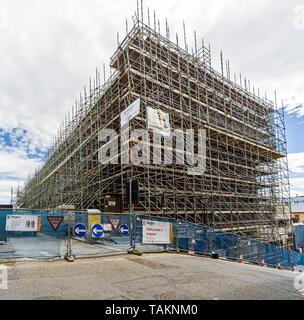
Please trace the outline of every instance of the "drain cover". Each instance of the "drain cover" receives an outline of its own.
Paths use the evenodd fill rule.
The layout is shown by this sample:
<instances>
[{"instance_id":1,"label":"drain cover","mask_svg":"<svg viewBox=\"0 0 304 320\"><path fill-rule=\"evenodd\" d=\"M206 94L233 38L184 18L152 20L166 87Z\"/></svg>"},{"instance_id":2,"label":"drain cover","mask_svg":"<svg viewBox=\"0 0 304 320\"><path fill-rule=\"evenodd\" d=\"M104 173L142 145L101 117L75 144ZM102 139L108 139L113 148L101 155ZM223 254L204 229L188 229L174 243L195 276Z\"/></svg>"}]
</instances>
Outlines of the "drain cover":
<instances>
[{"instance_id":1,"label":"drain cover","mask_svg":"<svg viewBox=\"0 0 304 320\"><path fill-rule=\"evenodd\" d=\"M170 292L168 293L164 293L159 295L155 295L154 298L156 300L189 300L189 298L176 292Z\"/></svg>"}]
</instances>

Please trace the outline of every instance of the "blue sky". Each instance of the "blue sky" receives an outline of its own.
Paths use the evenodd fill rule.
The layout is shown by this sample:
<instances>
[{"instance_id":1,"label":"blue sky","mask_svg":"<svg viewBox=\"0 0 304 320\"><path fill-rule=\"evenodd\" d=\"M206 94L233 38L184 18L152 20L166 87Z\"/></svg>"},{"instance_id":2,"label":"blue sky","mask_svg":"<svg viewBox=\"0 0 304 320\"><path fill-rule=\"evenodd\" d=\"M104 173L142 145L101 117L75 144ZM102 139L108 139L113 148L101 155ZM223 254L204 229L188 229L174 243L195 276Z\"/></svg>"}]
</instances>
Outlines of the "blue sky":
<instances>
[{"instance_id":1,"label":"blue sky","mask_svg":"<svg viewBox=\"0 0 304 320\"><path fill-rule=\"evenodd\" d=\"M290 176L291 186L291 196L303 196L304 194L304 139L303 141L304 133L304 105L292 99L290 103L286 108L286 115L285 119L286 129L287 146L289 155L288 159L289 161Z\"/></svg>"},{"instance_id":2,"label":"blue sky","mask_svg":"<svg viewBox=\"0 0 304 320\"><path fill-rule=\"evenodd\" d=\"M121 41L126 34L126 17L130 31L132 17L136 9L136 0L92 0L88 1L80 0L1 0L0 7L0 188L0 203L10 202L10 186L15 188L26 180L30 173L41 166L52 137L56 135L60 126L83 90L83 85L87 85L89 77L95 75L96 68L102 70L105 63L105 79L110 75L109 61L117 46L117 31ZM194 47L194 29L199 40L204 38L205 43L211 45L213 67L220 71L220 53L222 49L225 62L229 59L232 76L242 74L242 78L251 80L251 85L260 89L261 94L273 100L275 89L279 100L283 100L286 107L286 124L292 195L304 195L304 92L303 88L304 78L304 0L291 0L287 1L263 0L188 0L186 5L184 1L170 0L144 0L144 4L149 7L152 24L154 9L161 25L161 32L165 35L166 17L169 23L171 39L175 41L175 32L179 34L179 42L183 48L183 20L186 25L187 40L189 48ZM144 11L147 24L147 10Z\"/></svg>"},{"instance_id":3,"label":"blue sky","mask_svg":"<svg viewBox=\"0 0 304 320\"><path fill-rule=\"evenodd\" d=\"M289 154L290 153L297 153L304 152L304 117L299 117L299 118L294 114L287 114L285 118L286 128L287 145Z\"/></svg>"}]
</instances>

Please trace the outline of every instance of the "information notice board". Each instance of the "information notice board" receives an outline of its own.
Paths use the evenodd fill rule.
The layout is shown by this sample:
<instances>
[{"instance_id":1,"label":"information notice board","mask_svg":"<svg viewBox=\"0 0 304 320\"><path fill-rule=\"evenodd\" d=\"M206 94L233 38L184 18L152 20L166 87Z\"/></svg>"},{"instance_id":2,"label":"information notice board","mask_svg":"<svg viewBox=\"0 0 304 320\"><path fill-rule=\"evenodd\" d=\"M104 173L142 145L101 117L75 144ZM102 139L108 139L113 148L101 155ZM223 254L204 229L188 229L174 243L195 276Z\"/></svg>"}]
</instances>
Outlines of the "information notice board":
<instances>
[{"instance_id":1,"label":"information notice board","mask_svg":"<svg viewBox=\"0 0 304 320\"><path fill-rule=\"evenodd\" d=\"M40 231L40 216L36 215L7 215L6 220L6 231L12 231L31 232L35 232Z\"/></svg>"},{"instance_id":2,"label":"information notice board","mask_svg":"<svg viewBox=\"0 0 304 320\"><path fill-rule=\"evenodd\" d=\"M156 221L143 220L142 223L142 243L145 244L172 244L173 240L172 223Z\"/></svg>"}]
</instances>

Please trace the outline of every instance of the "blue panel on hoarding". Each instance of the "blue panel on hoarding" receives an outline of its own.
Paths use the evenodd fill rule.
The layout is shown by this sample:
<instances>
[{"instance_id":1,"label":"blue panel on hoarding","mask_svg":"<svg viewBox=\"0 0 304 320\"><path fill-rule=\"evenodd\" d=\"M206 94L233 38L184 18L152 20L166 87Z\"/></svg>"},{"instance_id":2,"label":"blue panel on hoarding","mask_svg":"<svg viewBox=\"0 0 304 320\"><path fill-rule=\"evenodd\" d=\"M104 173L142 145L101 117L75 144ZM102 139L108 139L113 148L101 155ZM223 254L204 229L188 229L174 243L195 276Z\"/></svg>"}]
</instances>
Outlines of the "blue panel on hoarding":
<instances>
[{"instance_id":1,"label":"blue panel on hoarding","mask_svg":"<svg viewBox=\"0 0 304 320\"><path fill-rule=\"evenodd\" d=\"M7 234L5 230L6 222L6 218L7 214L12 214L12 211L10 212L2 210L0 210L0 241L8 242L7 241Z\"/></svg>"},{"instance_id":2,"label":"blue panel on hoarding","mask_svg":"<svg viewBox=\"0 0 304 320\"><path fill-rule=\"evenodd\" d=\"M303 252L304 250L304 225L296 225L295 227L294 225L295 232L295 236L294 240L295 250L302 249Z\"/></svg>"}]
</instances>

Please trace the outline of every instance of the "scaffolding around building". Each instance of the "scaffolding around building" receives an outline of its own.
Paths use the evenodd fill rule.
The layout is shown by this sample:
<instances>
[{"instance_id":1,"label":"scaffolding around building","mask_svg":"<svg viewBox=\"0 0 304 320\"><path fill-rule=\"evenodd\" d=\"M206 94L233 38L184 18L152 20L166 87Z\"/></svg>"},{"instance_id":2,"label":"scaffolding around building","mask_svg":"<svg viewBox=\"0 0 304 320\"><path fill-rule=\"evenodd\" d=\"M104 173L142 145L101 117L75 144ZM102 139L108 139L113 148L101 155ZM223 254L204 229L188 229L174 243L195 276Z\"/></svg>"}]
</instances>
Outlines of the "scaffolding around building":
<instances>
[{"instance_id":1,"label":"scaffolding around building","mask_svg":"<svg viewBox=\"0 0 304 320\"><path fill-rule=\"evenodd\" d=\"M26 182L24 188L17 191L17 206L23 208L54 209L62 205L74 205L78 211L96 207L102 211L129 212L130 208L125 196L130 178L139 182L139 202L133 207L134 212L152 215L165 215L197 223L210 225L217 229L232 231L244 236L290 247L292 240L288 168L284 116L284 111L277 104L255 93L248 80L241 86L231 79L229 62L226 62L226 75L224 75L223 59L221 73L212 68L210 48L203 43L199 48L195 32L195 48L189 53L184 25L184 50L179 44L178 34L175 42L170 40L170 29L166 22L166 36L161 35L159 22L154 14L154 29L150 22L150 14L146 25L141 8L141 16L138 8L130 32L126 23L127 36L120 43L110 62L111 74L107 81L102 81L100 73L96 70L96 77L76 103L49 150L46 161ZM140 111L129 123L130 130L147 128L147 106L160 110L169 116L171 130L194 130L196 142L198 129L203 128L206 133L206 169L204 175L188 175L187 165L174 164L134 163L101 164L98 156L101 143L97 138L103 129L112 129L119 133L119 142L126 131L121 130L120 114L137 99L140 99ZM141 142L141 138L128 137L126 143L133 146ZM155 142L152 138L147 149L152 159ZM167 146L160 144L162 155ZM119 147L119 158L123 155L123 149ZM173 143L173 151L177 151ZM197 152L197 142L194 147Z\"/></svg>"}]
</instances>

